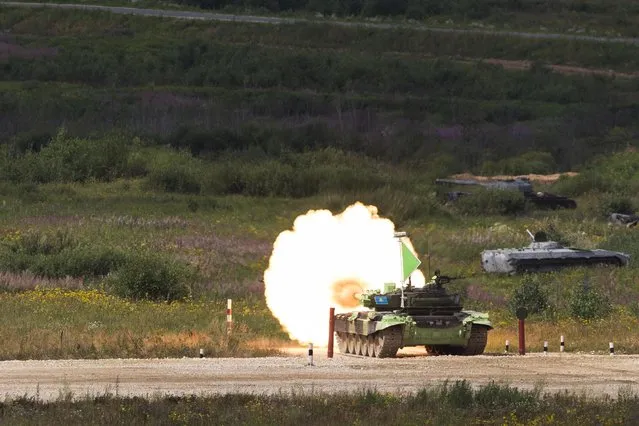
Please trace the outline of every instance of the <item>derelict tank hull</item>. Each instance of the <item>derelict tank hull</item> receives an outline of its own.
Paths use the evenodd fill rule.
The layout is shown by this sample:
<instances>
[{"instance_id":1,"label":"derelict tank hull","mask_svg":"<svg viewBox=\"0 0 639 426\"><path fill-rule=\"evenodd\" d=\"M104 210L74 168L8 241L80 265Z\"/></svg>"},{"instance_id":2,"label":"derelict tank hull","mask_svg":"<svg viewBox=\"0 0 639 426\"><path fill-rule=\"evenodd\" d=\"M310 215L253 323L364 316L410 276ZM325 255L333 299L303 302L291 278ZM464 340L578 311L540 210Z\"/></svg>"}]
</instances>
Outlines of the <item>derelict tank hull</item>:
<instances>
[{"instance_id":1,"label":"derelict tank hull","mask_svg":"<svg viewBox=\"0 0 639 426\"><path fill-rule=\"evenodd\" d=\"M504 273L513 274L521 272L539 272L555 270L566 267L600 265L626 266L629 262L630 256L624 253L601 249L585 250L565 247L553 241L534 242L525 248L517 249L506 249L486 250L481 253L481 265L483 270L490 273Z\"/></svg>"}]
</instances>

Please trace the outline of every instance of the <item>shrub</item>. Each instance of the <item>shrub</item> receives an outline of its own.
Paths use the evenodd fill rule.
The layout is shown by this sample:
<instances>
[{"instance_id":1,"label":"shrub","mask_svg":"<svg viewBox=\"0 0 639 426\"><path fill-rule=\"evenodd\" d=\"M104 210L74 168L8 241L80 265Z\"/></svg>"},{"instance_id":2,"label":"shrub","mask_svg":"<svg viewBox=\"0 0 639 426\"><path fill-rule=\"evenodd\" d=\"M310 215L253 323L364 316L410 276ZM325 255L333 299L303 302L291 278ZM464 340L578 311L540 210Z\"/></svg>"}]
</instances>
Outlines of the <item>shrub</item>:
<instances>
[{"instance_id":1,"label":"shrub","mask_svg":"<svg viewBox=\"0 0 639 426\"><path fill-rule=\"evenodd\" d=\"M173 301L189 296L189 289L186 284L187 280L191 274L185 265L176 262L158 255L147 253L143 253L126 261L116 272L109 276L106 283L109 288L118 296L136 300L140 299Z\"/></svg>"},{"instance_id":2,"label":"shrub","mask_svg":"<svg viewBox=\"0 0 639 426\"><path fill-rule=\"evenodd\" d=\"M201 161L192 157L189 153L161 150L156 150L147 152L150 158L149 163L149 173L146 182L146 186L158 190L172 192L191 194L197 194L201 192L202 169L203 165Z\"/></svg>"},{"instance_id":3,"label":"shrub","mask_svg":"<svg viewBox=\"0 0 639 426\"><path fill-rule=\"evenodd\" d=\"M122 264L125 258L124 253L105 247L98 247L77 242L66 229L48 233L38 232L30 232L14 240L4 243L4 247L0 251L0 269L17 273L27 271L37 276L49 278L58 278L69 277L84 278L105 276Z\"/></svg>"},{"instance_id":4,"label":"shrub","mask_svg":"<svg viewBox=\"0 0 639 426\"><path fill-rule=\"evenodd\" d=\"M552 155L546 152L542 152L530 151L519 156L495 162L487 161L482 167L482 174L486 174L493 175L498 174L515 175L535 173L536 174L547 174L552 172L557 169L557 165Z\"/></svg>"},{"instance_id":5,"label":"shrub","mask_svg":"<svg viewBox=\"0 0 639 426\"><path fill-rule=\"evenodd\" d=\"M31 178L37 182L84 182L90 179L109 181L123 175L127 167L127 162L129 153L127 143L123 138L115 137L106 137L99 139L88 139L74 138L67 136L65 130L61 129L48 145L37 154L25 157L25 161L31 162L32 171Z\"/></svg>"},{"instance_id":6,"label":"shrub","mask_svg":"<svg viewBox=\"0 0 639 426\"><path fill-rule=\"evenodd\" d=\"M550 307L547 293L542 289L539 276L527 276L522 279L520 287L515 290L509 303L511 312L515 315L517 310L522 307L526 308L529 314L540 314L545 312Z\"/></svg>"},{"instance_id":7,"label":"shrub","mask_svg":"<svg viewBox=\"0 0 639 426\"><path fill-rule=\"evenodd\" d=\"M28 232L21 236L6 243L6 247L14 253L23 253L27 255L46 255L57 254L66 249L73 248L78 244L68 231L60 229L50 233L34 231Z\"/></svg>"},{"instance_id":8,"label":"shrub","mask_svg":"<svg viewBox=\"0 0 639 426\"><path fill-rule=\"evenodd\" d=\"M631 196L635 195L639 186L639 153L635 152L622 152L612 155L601 156L597 158L584 170L579 175L560 179L553 187L553 191L571 196L580 195L590 191L613 193L622 196Z\"/></svg>"},{"instance_id":9,"label":"shrub","mask_svg":"<svg viewBox=\"0 0 639 426\"><path fill-rule=\"evenodd\" d=\"M201 190L201 185L195 171L181 166L167 167L154 170L149 174L147 183L152 188L168 192L173 192L191 194L198 194Z\"/></svg>"},{"instance_id":10,"label":"shrub","mask_svg":"<svg viewBox=\"0 0 639 426\"><path fill-rule=\"evenodd\" d=\"M611 312L611 305L607 297L606 297L596 290L584 283L573 291L570 300L570 310L573 317L586 320L597 319L604 317Z\"/></svg>"}]
</instances>

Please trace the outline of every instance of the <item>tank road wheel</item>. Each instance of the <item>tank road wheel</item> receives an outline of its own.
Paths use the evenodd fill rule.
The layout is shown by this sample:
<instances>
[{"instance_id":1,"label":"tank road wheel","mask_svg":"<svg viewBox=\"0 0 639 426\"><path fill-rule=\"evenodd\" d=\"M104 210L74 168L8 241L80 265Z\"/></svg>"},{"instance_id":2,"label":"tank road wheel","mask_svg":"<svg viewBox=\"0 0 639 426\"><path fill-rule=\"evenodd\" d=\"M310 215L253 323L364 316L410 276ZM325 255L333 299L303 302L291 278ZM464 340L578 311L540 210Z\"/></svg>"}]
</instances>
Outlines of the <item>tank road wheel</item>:
<instances>
[{"instance_id":1,"label":"tank road wheel","mask_svg":"<svg viewBox=\"0 0 639 426\"><path fill-rule=\"evenodd\" d=\"M378 358L394 357L401 345L402 335L402 328L395 326L376 333L377 334L376 343L376 353Z\"/></svg>"},{"instance_id":2,"label":"tank road wheel","mask_svg":"<svg viewBox=\"0 0 639 426\"><path fill-rule=\"evenodd\" d=\"M348 347L347 340L347 334L342 332L338 332L337 335L338 348L341 354L342 353L348 353L347 351Z\"/></svg>"},{"instance_id":3,"label":"tank road wheel","mask_svg":"<svg viewBox=\"0 0 639 426\"><path fill-rule=\"evenodd\" d=\"M467 345L462 354L471 356L474 355L478 355L483 353L487 343L488 327L484 326L477 325L473 325L471 330L471 334Z\"/></svg>"},{"instance_id":4,"label":"tank road wheel","mask_svg":"<svg viewBox=\"0 0 639 426\"><path fill-rule=\"evenodd\" d=\"M447 346L445 345L426 345L425 347L427 354L433 356L446 355L447 353Z\"/></svg>"},{"instance_id":5,"label":"tank road wheel","mask_svg":"<svg viewBox=\"0 0 639 426\"><path fill-rule=\"evenodd\" d=\"M367 345L367 352L369 357L377 357L376 346L376 339L374 334L372 334L367 336L366 347Z\"/></svg>"},{"instance_id":6,"label":"tank road wheel","mask_svg":"<svg viewBox=\"0 0 639 426\"><path fill-rule=\"evenodd\" d=\"M355 354L355 344L356 336L350 333L348 333L347 336L347 353L354 354Z\"/></svg>"},{"instance_id":7,"label":"tank road wheel","mask_svg":"<svg viewBox=\"0 0 639 426\"><path fill-rule=\"evenodd\" d=\"M363 355L363 348L362 346L363 336L359 335L355 335L355 350L354 354L357 355Z\"/></svg>"}]
</instances>

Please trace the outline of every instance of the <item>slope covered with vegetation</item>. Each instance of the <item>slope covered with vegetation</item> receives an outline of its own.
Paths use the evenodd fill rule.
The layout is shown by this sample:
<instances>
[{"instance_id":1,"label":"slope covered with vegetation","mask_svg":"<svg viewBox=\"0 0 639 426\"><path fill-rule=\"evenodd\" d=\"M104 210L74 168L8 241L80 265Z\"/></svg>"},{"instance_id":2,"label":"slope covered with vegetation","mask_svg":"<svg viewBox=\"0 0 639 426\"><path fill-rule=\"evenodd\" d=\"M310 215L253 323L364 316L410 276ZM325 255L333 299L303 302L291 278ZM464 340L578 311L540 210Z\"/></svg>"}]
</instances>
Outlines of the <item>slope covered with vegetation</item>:
<instances>
[{"instance_id":1,"label":"slope covered with vegetation","mask_svg":"<svg viewBox=\"0 0 639 426\"><path fill-rule=\"evenodd\" d=\"M514 340L513 300L533 309L531 350L561 333L575 335L570 350L605 350L611 338L619 352L639 350L630 328L639 323L637 263L622 269L577 269L535 277L495 277L482 273L478 262L481 249L527 244L525 229L542 230L575 246L612 248L639 257L634 229L609 227L605 216L612 211L634 211L639 183L637 145L639 79L631 78L639 54L637 45L401 30L383 30L315 25L267 26L139 18L89 12L2 8L0 121L0 312L4 316L2 358L185 355L203 346L221 356L267 352L287 339L264 305L262 276L276 236L308 209L327 208L336 213L356 201L374 204L412 237L419 254L430 253L430 265L467 278L451 286L464 294L467 306L490 311L497 325L488 350L501 350L504 339ZM576 197L580 207L570 211L538 211L518 194L482 192L450 205L433 183L435 178L462 171L481 173L546 173L579 170L580 174L543 189ZM241 306L237 341L227 341L222 303L230 296ZM493 61L535 60L532 68L512 70ZM552 71L546 64L561 64L581 68L575 75ZM611 69L625 75L590 75L588 68ZM156 300L188 300L166 305ZM69 290L35 290L36 286ZM160 313L166 322L151 320Z\"/></svg>"}]
</instances>

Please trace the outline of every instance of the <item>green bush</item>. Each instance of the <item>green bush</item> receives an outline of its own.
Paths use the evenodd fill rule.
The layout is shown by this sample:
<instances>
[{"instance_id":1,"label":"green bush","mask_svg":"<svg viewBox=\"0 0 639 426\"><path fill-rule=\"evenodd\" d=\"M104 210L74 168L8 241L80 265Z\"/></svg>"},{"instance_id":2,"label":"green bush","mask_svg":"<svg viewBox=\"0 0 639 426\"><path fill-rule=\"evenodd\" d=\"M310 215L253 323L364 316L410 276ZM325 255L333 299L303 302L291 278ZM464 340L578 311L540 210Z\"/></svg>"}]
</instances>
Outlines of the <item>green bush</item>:
<instances>
[{"instance_id":1,"label":"green bush","mask_svg":"<svg viewBox=\"0 0 639 426\"><path fill-rule=\"evenodd\" d=\"M598 291L584 283L575 289L572 293L570 300L570 310L573 317L586 320L598 319L606 316L610 313L612 308L608 298L603 295Z\"/></svg>"},{"instance_id":2,"label":"green bush","mask_svg":"<svg viewBox=\"0 0 639 426\"><path fill-rule=\"evenodd\" d=\"M76 138L67 136L63 128L39 153L26 157L34 167L32 177L35 182L84 182L90 179L109 181L123 175L126 170L129 152L127 141L119 137L104 137L100 139L88 139Z\"/></svg>"},{"instance_id":3,"label":"green bush","mask_svg":"<svg viewBox=\"0 0 639 426\"><path fill-rule=\"evenodd\" d=\"M146 186L153 189L169 192L173 192L191 194L197 194L201 192L202 186L202 174L203 164L201 160L195 158L189 153L183 151L179 152L171 150L150 150L146 152L150 159L148 165L148 174L146 182Z\"/></svg>"},{"instance_id":4,"label":"green bush","mask_svg":"<svg viewBox=\"0 0 639 426\"><path fill-rule=\"evenodd\" d=\"M580 207L587 216L599 219L607 219L611 213L634 214L635 212L635 202L628 196L608 193L591 192L584 196L583 196L580 202Z\"/></svg>"},{"instance_id":5,"label":"green bush","mask_svg":"<svg viewBox=\"0 0 639 426\"><path fill-rule=\"evenodd\" d=\"M63 229L59 229L52 232L45 232L31 231L26 233L18 238L5 243L5 247L15 253L23 253L30 256L39 255L46 255L57 254L67 249L77 247L78 243L72 236L68 230Z\"/></svg>"},{"instance_id":6,"label":"green bush","mask_svg":"<svg viewBox=\"0 0 639 426\"><path fill-rule=\"evenodd\" d=\"M539 276L526 276L521 281L521 285L513 293L509 305L510 309L513 314L516 314L517 309L523 307L527 309L529 315L539 314L543 314L550 306L547 293L542 287Z\"/></svg>"},{"instance_id":7,"label":"green bush","mask_svg":"<svg viewBox=\"0 0 639 426\"><path fill-rule=\"evenodd\" d=\"M434 197L417 195L391 185L387 185L374 191L361 191L338 193L336 192L327 194L324 198L323 204L330 210L335 213L341 212L350 205L358 201L368 205L373 205L377 207L379 215L392 220L397 227L400 228L406 225L407 221L444 214L444 213Z\"/></svg>"},{"instance_id":8,"label":"green bush","mask_svg":"<svg viewBox=\"0 0 639 426\"><path fill-rule=\"evenodd\" d=\"M493 215L514 215L525 212L527 207L524 195L518 191L474 188L471 194L462 196L452 204L454 209L460 213L472 216Z\"/></svg>"},{"instance_id":9,"label":"green bush","mask_svg":"<svg viewBox=\"0 0 639 426\"><path fill-rule=\"evenodd\" d=\"M546 152L541 152L531 151L518 156L496 162L488 161L483 164L481 171L482 175L496 175L501 174L512 175L535 174L548 174L557 170L557 165L555 160L551 154Z\"/></svg>"},{"instance_id":10,"label":"green bush","mask_svg":"<svg viewBox=\"0 0 639 426\"><path fill-rule=\"evenodd\" d=\"M573 177L566 177L559 180L553 187L553 191L572 196L576 196L589 192L612 193L618 196L635 196L639 187L639 152L621 152L613 155L600 156L591 163L578 175Z\"/></svg>"},{"instance_id":11,"label":"green bush","mask_svg":"<svg viewBox=\"0 0 639 426\"><path fill-rule=\"evenodd\" d=\"M191 274L189 269L184 265L165 257L148 253L142 253L126 261L122 267L108 277L106 285L118 296L136 300L143 299L160 301L161 300L169 301L178 300L189 296L189 289L186 284Z\"/></svg>"},{"instance_id":12,"label":"green bush","mask_svg":"<svg viewBox=\"0 0 639 426\"><path fill-rule=\"evenodd\" d=\"M198 194L201 190L201 184L195 171L191 169L179 166L151 170L148 176L148 185L153 188L161 191L182 193L189 194Z\"/></svg>"},{"instance_id":13,"label":"green bush","mask_svg":"<svg viewBox=\"0 0 639 426\"><path fill-rule=\"evenodd\" d=\"M67 230L57 230L52 232L30 232L15 240L5 242L0 249L0 269L13 272L19 272L28 271L35 275L48 278L79 277L85 278L105 276L124 263L125 256L122 252L106 247L95 246L77 241Z\"/></svg>"}]
</instances>

